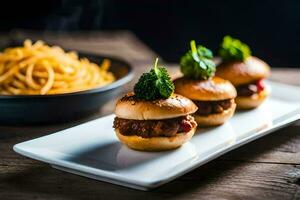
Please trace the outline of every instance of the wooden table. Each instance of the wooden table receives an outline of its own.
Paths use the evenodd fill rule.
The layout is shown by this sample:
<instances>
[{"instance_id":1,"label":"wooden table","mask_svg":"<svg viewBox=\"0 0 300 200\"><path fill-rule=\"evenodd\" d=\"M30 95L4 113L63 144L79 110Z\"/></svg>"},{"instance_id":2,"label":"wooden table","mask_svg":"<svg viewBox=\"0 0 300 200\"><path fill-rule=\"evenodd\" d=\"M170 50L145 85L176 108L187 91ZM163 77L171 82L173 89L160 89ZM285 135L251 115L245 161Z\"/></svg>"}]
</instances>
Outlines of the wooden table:
<instances>
[{"instance_id":1,"label":"wooden table","mask_svg":"<svg viewBox=\"0 0 300 200\"><path fill-rule=\"evenodd\" d=\"M53 169L49 165L23 157L12 151L13 144L45 135L81 122L76 122L46 126L24 127L9 127L4 125L0 126L0 200L21 199L130 199L165 199L169 198L180 199L288 199L300 199L300 125L295 124L280 130L270 135L239 148L157 189L146 192L130 189L74 175ZM65 34L59 35L49 33L44 35L36 33L26 33L17 31L9 35L4 35L0 37L1 44L4 44L8 37L20 38L29 37L34 39L41 38L66 48L82 50L121 57L131 63L134 67L137 75L148 69L150 64L157 55L129 32L113 32L105 33L101 32ZM300 70L292 69L274 69L271 79L293 84L300 85ZM114 101L99 112L97 116L112 113ZM169 69L173 75L179 70L175 64ZM132 85L134 81L126 87L127 91Z\"/></svg>"}]
</instances>

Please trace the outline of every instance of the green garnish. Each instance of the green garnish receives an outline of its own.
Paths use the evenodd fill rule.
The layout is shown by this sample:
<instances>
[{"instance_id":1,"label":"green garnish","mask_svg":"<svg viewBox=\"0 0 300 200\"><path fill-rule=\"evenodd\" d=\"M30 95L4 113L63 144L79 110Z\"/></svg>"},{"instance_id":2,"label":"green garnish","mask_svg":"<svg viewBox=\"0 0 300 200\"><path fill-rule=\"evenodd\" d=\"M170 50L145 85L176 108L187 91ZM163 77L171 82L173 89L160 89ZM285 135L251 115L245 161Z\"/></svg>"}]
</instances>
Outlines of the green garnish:
<instances>
[{"instance_id":1,"label":"green garnish","mask_svg":"<svg viewBox=\"0 0 300 200\"><path fill-rule=\"evenodd\" d=\"M225 36L223 39L223 40L220 47L219 54L223 61L234 61L232 60L244 61L249 57L251 56L251 51L248 45L247 45L243 43L239 40L231 37L232 36Z\"/></svg>"},{"instance_id":2,"label":"green garnish","mask_svg":"<svg viewBox=\"0 0 300 200\"><path fill-rule=\"evenodd\" d=\"M173 83L168 73L166 68L157 66L158 62L158 58L156 58L154 66L148 73L143 73L134 87L134 92L137 98L150 101L153 100L161 99L165 99L171 96L174 91L175 88Z\"/></svg>"},{"instance_id":3,"label":"green garnish","mask_svg":"<svg viewBox=\"0 0 300 200\"><path fill-rule=\"evenodd\" d=\"M211 51L205 47L200 45L197 47L195 42L193 39L190 43L191 49L185 55L181 57L180 64L180 69L184 76L191 78L198 79L207 79L213 76L216 70L216 67L214 62L212 61L213 55Z\"/></svg>"}]
</instances>

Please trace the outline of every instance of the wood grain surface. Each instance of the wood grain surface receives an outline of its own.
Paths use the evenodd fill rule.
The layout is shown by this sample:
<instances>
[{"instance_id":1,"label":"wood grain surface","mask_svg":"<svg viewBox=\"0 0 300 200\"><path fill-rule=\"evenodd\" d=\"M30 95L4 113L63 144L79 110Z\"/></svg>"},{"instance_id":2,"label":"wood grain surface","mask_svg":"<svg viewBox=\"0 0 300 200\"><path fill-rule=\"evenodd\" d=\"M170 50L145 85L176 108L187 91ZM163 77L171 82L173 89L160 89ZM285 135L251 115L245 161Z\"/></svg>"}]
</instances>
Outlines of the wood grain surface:
<instances>
[{"instance_id":1,"label":"wood grain surface","mask_svg":"<svg viewBox=\"0 0 300 200\"><path fill-rule=\"evenodd\" d=\"M159 188L146 192L130 189L74 175L53 169L49 165L23 157L13 152L12 148L14 144L45 135L112 112L114 105L113 100L91 118L69 123L44 126L31 126L15 127L0 125L0 200L23 199L49 199L53 200L68 199L152 199L272 199L300 199L300 126L296 123L226 154ZM42 34L34 32L15 31L10 34L0 36L0 45L11 39L21 39L25 38L40 39L68 48L116 56L125 59L133 65L137 76L149 68L152 61L157 55L129 32L124 31L110 32L97 32L65 34L58 34L48 33ZM300 86L300 69L273 69L271 79ZM174 77L178 73L178 65L169 63L169 70ZM129 91L135 81L133 81L125 87L124 92Z\"/></svg>"}]
</instances>

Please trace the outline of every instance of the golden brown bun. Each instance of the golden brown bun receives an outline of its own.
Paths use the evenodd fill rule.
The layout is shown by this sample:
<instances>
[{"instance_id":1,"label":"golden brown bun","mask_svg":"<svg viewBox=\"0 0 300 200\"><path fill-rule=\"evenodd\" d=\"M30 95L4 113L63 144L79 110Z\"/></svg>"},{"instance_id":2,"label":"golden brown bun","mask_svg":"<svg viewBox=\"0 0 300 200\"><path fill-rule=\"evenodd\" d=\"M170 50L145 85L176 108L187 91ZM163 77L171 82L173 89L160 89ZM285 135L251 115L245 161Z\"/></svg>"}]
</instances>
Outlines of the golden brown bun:
<instances>
[{"instance_id":1,"label":"golden brown bun","mask_svg":"<svg viewBox=\"0 0 300 200\"><path fill-rule=\"evenodd\" d=\"M236 108L236 104L234 102L230 108L226 110L221 113L206 115L199 115L195 114L193 115L195 120L197 123L199 127L215 126L220 125L227 121L228 120L232 117L234 113Z\"/></svg>"},{"instance_id":2,"label":"golden brown bun","mask_svg":"<svg viewBox=\"0 0 300 200\"><path fill-rule=\"evenodd\" d=\"M249 97L246 97L238 96L235 100L237 104L238 109L252 109L257 107L265 100L269 93L267 89L266 89L262 91L258 94L255 94Z\"/></svg>"},{"instance_id":3,"label":"golden brown bun","mask_svg":"<svg viewBox=\"0 0 300 200\"><path fill-rule=\"evenodd\" d=\"M251 56L253 57L249 57L245 62L239 61L223 62L217 67L216 76L218 76L225 79L230 81L234 86L250 83L254 81L268 77L270 73L270 68L268 64L258 58Z\"/></svg>"},{"instance_id":4,"label":"golden brown bun","mask_svg":"<svg viewBox=\"0 0 300 200\"><path fill-rule=\"evenodd\" d=\"M174 80L175 90L175 92L184 96L190 99L200 101L213 101L229 99L235 98L237 94L236 91L235 87L228 81L218 77L214 77L210 79L206 80L198 80L190 79L183 77L178 79Z\"/></svg>"},{"instance_id":5,"label":"golden brown bun","mask_svg":"<svg viewBox=\"0 0 300 200\"><path fill-rule=\"evenodd\" d=\"M115 110L116 117L127 119L142 120L156 120L163 119L174 118L191 114L197 111L197 106L190 100L182 96L177 94L173 94L172 96L167 99L163 99L159 100L151 101L138 100L134 98L134 93L129 93L126 95L117 102Z\"/></svg>"},{"instance_id":6,"label":"golden brown bun","mask_svg":"<svg viewBox=\"0 0 300 200\"><path fill-rule=\"evenodd\" d=\"M187 133L178 133L174 136L170 137L155 137L145 138L138 136L134 135L130 136L126 136L121 134L118 129L115 129L117 137L118 137L121 142L122 143L133 149L143 151L161 151L174 149L179 147L186 142L191 139L195 132L196 128L195 126L194 128Z\"/></svg>"}]
</instances>

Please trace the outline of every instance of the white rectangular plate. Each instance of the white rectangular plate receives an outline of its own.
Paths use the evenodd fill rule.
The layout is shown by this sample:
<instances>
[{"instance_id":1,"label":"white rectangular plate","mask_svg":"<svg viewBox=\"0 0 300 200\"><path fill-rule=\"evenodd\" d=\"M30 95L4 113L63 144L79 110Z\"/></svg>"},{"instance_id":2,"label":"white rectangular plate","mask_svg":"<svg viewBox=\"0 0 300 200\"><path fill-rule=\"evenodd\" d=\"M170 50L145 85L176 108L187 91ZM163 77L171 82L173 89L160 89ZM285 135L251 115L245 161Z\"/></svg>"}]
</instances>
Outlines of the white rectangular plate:
<instances>
[{"instance_id":1,"label":"white rectangular plate","mask_svg":"<svg viewBox=\"0 0 300 200\"><path fill-rule=\"evenodd\" d=\"M54 167L68 172L92 178L137 189L145 190L156 187L168 182L185 173L221 155L246 143L263 136L300 118L300 87L291 86L272 82L267 82L272 89L271 96L259 108L249 111L237 112L231 120L222 126L206 129L199 129L195 134L191 141L187 143L180 148L175 150L164 152L142 152L131 150L119 143L112 126L114 115L111 115L101 118L46 136L18 144L14 146L14 150L22 155L48 163Z\"/></svg>"}]
</instances>

